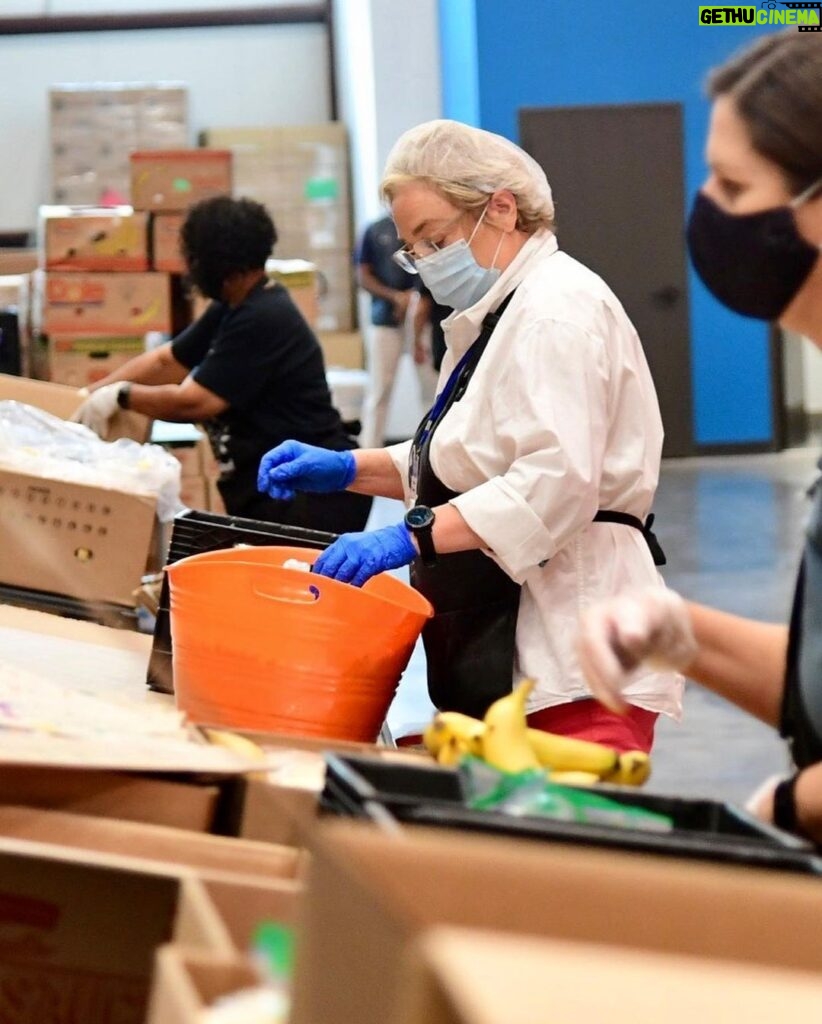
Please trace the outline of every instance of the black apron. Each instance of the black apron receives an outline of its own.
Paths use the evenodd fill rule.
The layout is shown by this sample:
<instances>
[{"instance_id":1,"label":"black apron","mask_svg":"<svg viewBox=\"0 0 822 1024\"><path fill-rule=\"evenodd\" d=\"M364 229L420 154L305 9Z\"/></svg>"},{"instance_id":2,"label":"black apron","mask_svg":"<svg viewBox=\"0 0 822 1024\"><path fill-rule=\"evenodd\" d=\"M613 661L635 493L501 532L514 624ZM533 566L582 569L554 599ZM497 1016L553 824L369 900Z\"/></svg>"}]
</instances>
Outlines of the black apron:
<instances>
[{"instance_id":1,"label":"black apron","mask_svg":"<svg viewBox=\"0 0 822 1024\"><path fill-rule=\"evenodd\" d=\"M428 690L431 701L440 710L455 710L481 719L492 702L512 691L516 631L521 588L490 558L479 549L437 556L435 565L428 567L417 557L410 567L411 584L432 603L435 613L421 631L426 654ZM417 503L431 507L442 505L459 496L438 479L429 461L432 436L452 406L462 399L496 326L512 298L512 291L494 312L485 316L479 336L460 360L432 408L419 425L412 443L409 474ZM638 518L622 512L600 512L594 520L624 523L644 532L657 564L664 564L664 556L650 529L652 516L645 527Z\"/></svg>"},{"instance_id":2,"label":"black apron","mask_svg":"<svg viewBox=\"0 0 822 1024\"><path fill-rule=\"evenodd\" d=\"M795 591L789 630L785 684L781 711L780 734L788 740L794 762L800 768L822 761L822 486L817 482L812 491L814 503L806 533L806 540Z\"/></svg>"}]
</instances>

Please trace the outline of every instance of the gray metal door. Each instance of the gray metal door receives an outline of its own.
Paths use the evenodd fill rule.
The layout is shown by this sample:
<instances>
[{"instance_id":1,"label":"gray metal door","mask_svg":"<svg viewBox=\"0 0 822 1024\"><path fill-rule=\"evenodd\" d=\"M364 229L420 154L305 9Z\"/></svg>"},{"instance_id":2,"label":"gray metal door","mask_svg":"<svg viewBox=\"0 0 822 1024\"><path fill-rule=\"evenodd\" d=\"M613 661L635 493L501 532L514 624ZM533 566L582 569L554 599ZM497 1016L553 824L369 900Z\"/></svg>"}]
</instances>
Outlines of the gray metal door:
<instances>
[{"instance_id":1,"label":"gray metal door","mask_svg":"<svg viewBox=\"0 0 822 1024\"><path fill-rule=\"evenodd\" d=\"M686 456L694 453L686 265L682 124L681 105L672 103L520 109L519 124L521 144L545 169L556 202L559 246L601 275L616 293L639 332L658 394L665 431L664 456Z\"/></svg>"}]
</instances>

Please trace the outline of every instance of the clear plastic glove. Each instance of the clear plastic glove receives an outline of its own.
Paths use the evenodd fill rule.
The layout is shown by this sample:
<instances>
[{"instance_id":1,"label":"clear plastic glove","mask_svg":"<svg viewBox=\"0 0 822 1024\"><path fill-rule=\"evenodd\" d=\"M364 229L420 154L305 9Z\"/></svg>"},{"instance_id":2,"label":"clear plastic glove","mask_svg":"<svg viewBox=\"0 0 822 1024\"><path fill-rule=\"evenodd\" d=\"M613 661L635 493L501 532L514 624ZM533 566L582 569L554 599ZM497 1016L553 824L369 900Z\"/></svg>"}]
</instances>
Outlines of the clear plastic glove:
<instances>
[{"instance_id":1,"label":"clear plastic glove","mask_svg":"<svg viewBox=\"0 0 822 1024\"><path fill-rule=\"evenodd\" d=\"M345 490L356 476L356 464L352 451L333 451L295 441L286 441L265 454L261 460L258 472L257 486L259 491L277 500L291 500L297 491L328 493Z\"/></svg>"},{"instance_id":2,"label":"clear plastic glove","mask_svg":"<svg viewBox=\"0 0 822 1024\"><path fill-rule=\"evenodd\" d=\"M324 551L314 563L313 572L357 586L361 586L377 573L409 564L417 556L417 550L405 525L401 523L375 531L344 534Z\"/></svg>"},{"instance_id":3,"label":"clear plastic glove","mask_svg":"<svg viewBox=\"0 0 822 1024\"><path fill-rule=\"evenodd\" d=\"M696 654L697 648L686 604L676 592L662 588L649 588L609 599L596 605L582 615L578 640L578 654L581 667L593 694L604 705L617 712L625 709L621 691L630 681L632 672L643 663L662 669L685 670Z\"/></svg>"},{"instance_id":4,"label":"clear plastic glove","mask_svg":"<svg viewBox=\"0 0 822 1024\"><path fill-rule=\"evenodd\" d=\"M104 438L108 430L109 421L118 409L117 396L122 385L121 381L104 386L90 393L71 417L71 421L81 423L89 428L99 436Z\"/></svg>"}]
</instances>

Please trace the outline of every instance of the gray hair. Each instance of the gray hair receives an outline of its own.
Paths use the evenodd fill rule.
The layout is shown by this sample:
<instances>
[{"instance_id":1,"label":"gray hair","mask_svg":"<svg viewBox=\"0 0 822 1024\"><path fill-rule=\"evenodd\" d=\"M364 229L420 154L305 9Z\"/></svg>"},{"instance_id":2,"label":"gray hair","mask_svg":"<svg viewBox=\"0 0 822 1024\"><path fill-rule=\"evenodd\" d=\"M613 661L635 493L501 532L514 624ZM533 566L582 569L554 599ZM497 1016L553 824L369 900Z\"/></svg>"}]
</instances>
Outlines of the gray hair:
<instances>
[{"instance_id":1,"label":"gray hair","mask_svg":"<svg viewBox=\"0 0 822 1024\"><path fill-rule=\"evenodd\" d=\"M553 229L554 211L551 189L544 171L534 159L518 146L502 136L455 121L442 119L426 122L404 133L395 144L388 157L381 185L381 195L390 203L404 183L412 181L425 181L456 207L473 211L483 207L492 193L499 190L508 190L515 196L518 214L517 228L531 234L543 227Z\"/></svg>"}]
</instances>

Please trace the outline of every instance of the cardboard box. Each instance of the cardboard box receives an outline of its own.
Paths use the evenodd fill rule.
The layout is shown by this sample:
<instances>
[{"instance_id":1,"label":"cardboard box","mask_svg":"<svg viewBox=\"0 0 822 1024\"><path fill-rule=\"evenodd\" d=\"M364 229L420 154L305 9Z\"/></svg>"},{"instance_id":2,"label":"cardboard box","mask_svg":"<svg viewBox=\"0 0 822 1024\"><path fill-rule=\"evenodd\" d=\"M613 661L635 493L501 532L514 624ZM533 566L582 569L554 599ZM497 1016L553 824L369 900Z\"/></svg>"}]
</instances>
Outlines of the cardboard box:
<instances>
[{"instance_id":1,"label":"cardboard box","mask_svg":"<svg viewBox=\"0 0 822 1024\"><path fill-rule=\"evenodd\" d=\"M182 211L200 200L220 195L230 195L232 191L232 176L231 151L224 149L141 150L131 154L131 202L136 209L155 211Z\"/></svg>"},{"instance_id":2,"label":"cardboard box","mask_svg":"<svg viewBox=\"0 0 822 1024\"><path fill-rule=\"evenodd\" d=\"M0 275L22 275L29 274L38 267L38 251L34 248L0 248Z\"/></svg>"},{"instance_id":3,"label":"cardboard box","mask_svg":"<svg viewBox=\"0 0 822 1024\"><path fill-rule=\"evenodd\" d=\"M145 339L143 335L129 336L55 334L50 336L41 336L38 340L35 364L39 376L44 380L77 388L85 387L101 380L130 361L145 350Z\"/></svg>"},{"instance_id":4,"label":"cardboard box","mask_svg":"<svg viewBox=\"0 0 822 1024\"><path fill-rule=\"evenodd\" d=\"M287 288L292 299L310 327L316 326L319 313L319 285L316 266L308 261L299 259L285 260L269 258L266 262L266 271L269 278L278 281Z\"/></svg>"},{"instance_id":5,"label":"cardboard box","mask_svg":"<svg viewBox=\"0 0 822 1024\"><path fill-rule=\"evenodd\" d=\"M181 478L180 500L186 508L208 511L210 507L209 481L203 476L186 476Z\"/></svg>"},{"instance_id":6,"label":"cardboard box","mask_svg":"<svg viewBox=\"0 0 822 1024\"><path fill-rule=\"evenodd\" d=\"M53 195L56 202L91 205L114 201L129 203L130 181L129 153L134 150L173 149L189 145L186 87L178 83L114 83L58 85L49 92L51 162Z\"/></svg>"},{"instance_id":7,"label":"cardboard box","mask_svg":"<svg viewBox=\"0 0 822 1024\"><path fill-rule=\"evenodd\" d=\"M150 550L155 520L156 496L146 494L134 494L98 487L49 479L31 474L0 470L0 525L4 538L0 551L0 584L53 593L84 601L104 602L130 607L134 605L133 591L139 585Z\"/></svg>"},{"instance_id":8,"label":"cardboard box","mask_svg":"<svg viewBox=\"0 0 822 1024\"><path fill-rule=\"evenodd\" d=\"M134 211L129 206L103 209L56 206L41 206L39 213L39 241L43 265L50 270L83 271L147 271L149 267L148 240L148 217L147 213Z\"/></svg>"},{"instance_id":9,"label":"cardboard box","mask_svg":"<svg viewBox=\"0 0 822 1024\"><path fill-rule=\"evenodd\" d=\"M69 419L83 401L83 396L73 387L0 373L0 401L16 401L36 407L62 419ZM142 443L147 442L151 429L151 421L141 414L125 410L118 410L109 422L109 431L105 439L110 441L125 437L134 439Z\"/></svg>"},{"instance_id":10,"label":"cardboard box","mask_svg":"<svg viewBox=\"0 0 822 1024\"><path fill-rule=\"evenodd\" d=\"M181 274L185 273L187 269L180 251L180 231L184 218L184 214L180 212L169 212L165 213L154 213L151 218L151 241L152 265L155 270Z\"/></svg>"},{"instance_id":11,"label":"cardboard box","mask_svg":"<svg viewBox=\"0 0 822 1024\"><path fill-rule=\"evenodd\" d=\"M141 839L123 835L137 849L138 857L94 851L91 837L76 845L61 844L56 833L53 843L0 837L0 927L4 939L0 956L0 1015L16 1024L42 1024L53 1021L85 1021L141 1024L145 1017L155 949L175 936L183 892L202 875L230 884L244 883L253 891L254 877L212 868L209 855L203 868L198 867L199 852L189 854L193 867L177 866L139 856L147 845ZM106 833L115 835L114 823L103 823Z\"/></svg>"},{"instance_id":12,"label":"cardboard box","mask_svg":"<svg viewBox=\"0 0 822 1024\"><path fill-rule=\"evenodd\" d=\"M47 271L40 299L40 329L48 334L104 334L127 335L145 334L150 331L170 332L172 328L171 293L168 274L156 272L132 273L72 273Z\"/></svg>"},{"instance_id":13,"label":"cardboard box","mask_svg":"<svg viewBox=\"0 0 822 1024\"><path fill-rule=\"evenodd\" d=\"M221 880L235 875L261 879L263 883L275 879L295 883L296 887L287 885L283 891L292 895L302 887L297 882L300 865L300 853L296 849L274 844L206 834L165 826L19 806L0 806L0 838L17 839L100 854L120 855L164 865L195 870L199 878ZM235 938L242 936L242 924L253 912L253 895L240 889L236 899L246 896L243 908L237 911ZM232 888L218 891L217 900L231 913L230 903ZM279 911L293 913L292 905L284 895L276 905Z\"/></svg>"},{"instance_id":14,"label":"cardboard box","mask_svg":"<svg viewBox=\"0 0 822 1024\"><path fill-rule=\"evenodd\" d=\"M364 365L364 346L362 334L358 331L329 331L321 330L316 333L323 350L326 367L340 367L350 369L362 369Z\"/></svg>"},{"instance_id":15,"label":"cardboard box","mask_svg":"<svg viewBox=\"0 0 822 1024\"><path fill-rule=\"evenodd\" d=\"M607 1020L611 1024L633 1024L638 1018L674 1024L726 1024L733 1021L765 1021L814 1019L822 1000L822 974L717 961L696 957L615 948L603 945L509 935L489 931L436 927L419 941L405 990L390 1024L536 1024L541 1021Z\"/></svg>"},{"instance_id":16,"label":"cardboard box","mask_svg":"<svg viewBox=\"0 0 822 1024\"><path fill-rule=\"evenodd\" d=\"M459 832L404 829L400 837L383 835L372 828L345 822L324 823L314 832L304 922L296 974L292 1024L312 1024L332 1020L339 1024L375 1024L389 1020L397 1002L401 982L400 965L409 946L424 930L438 924L450 924L649 951L818 972L822 969L822 952L816 939L822 907L822 888L814 877L583 848L571 845L486 838Z\"/></svg>"},{"instance_id":17,"label":"cardboard box","mask_svg":"<svg viewBox=\"0 0 822 1024\"><path fill-rule=\"evenodd\" d=\"M220 997L257 984L259 980L248 959L239 957L193 950L175 945L164 945L156 953L154 976L146 1024L198 1024L204 1011Z\"/></svg>"},{"instance_id":18,"label":"cardboard box","mask_svg":"<svg viewBox=\"0 0 822 1024\"><path fill-rule=\"evenodd\" d=\"M171 938L180 886L179 877L123 858L107 858L26 841L4 840L0 843L0 929L3 939L0 961L0 1017L16 1024L41 1024L60 1021L86 1021L142 1024L145 1018L155 948Z\"/></svg>"}]
</instances>

